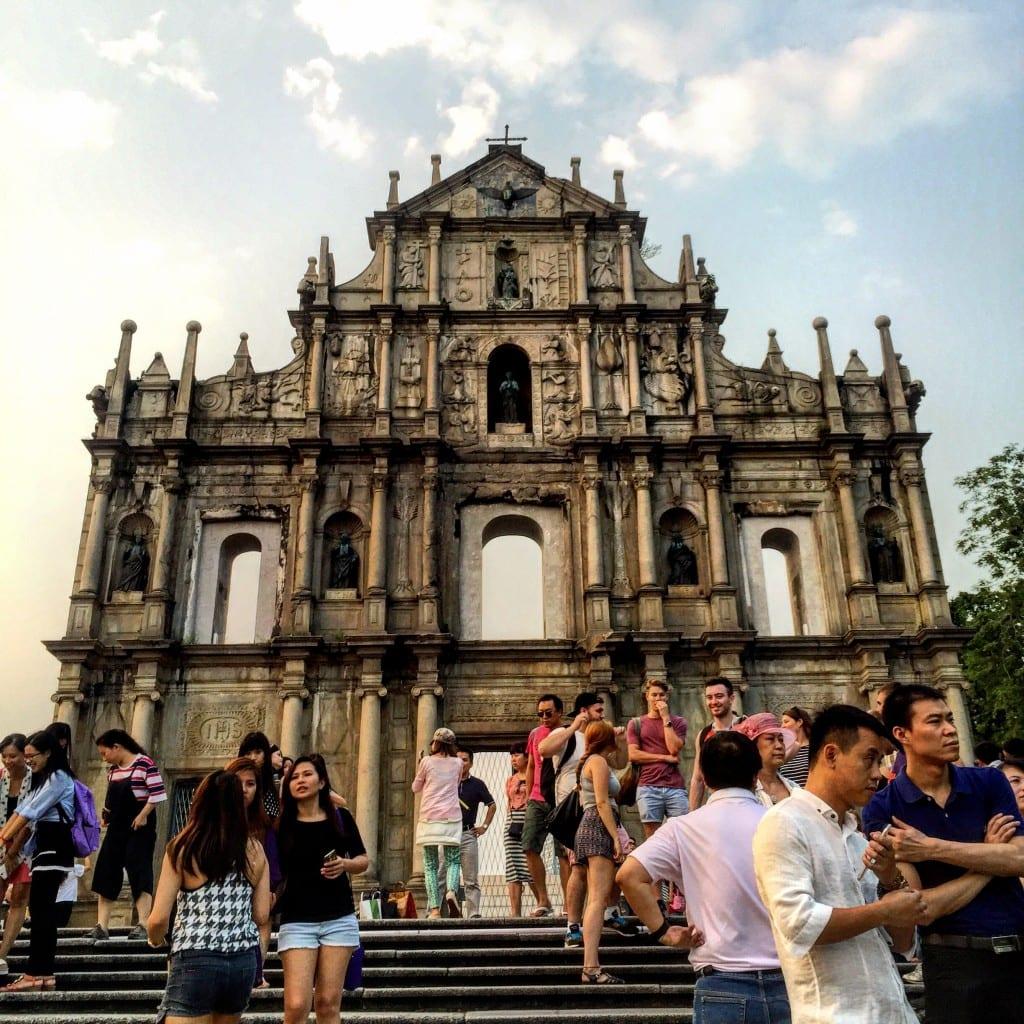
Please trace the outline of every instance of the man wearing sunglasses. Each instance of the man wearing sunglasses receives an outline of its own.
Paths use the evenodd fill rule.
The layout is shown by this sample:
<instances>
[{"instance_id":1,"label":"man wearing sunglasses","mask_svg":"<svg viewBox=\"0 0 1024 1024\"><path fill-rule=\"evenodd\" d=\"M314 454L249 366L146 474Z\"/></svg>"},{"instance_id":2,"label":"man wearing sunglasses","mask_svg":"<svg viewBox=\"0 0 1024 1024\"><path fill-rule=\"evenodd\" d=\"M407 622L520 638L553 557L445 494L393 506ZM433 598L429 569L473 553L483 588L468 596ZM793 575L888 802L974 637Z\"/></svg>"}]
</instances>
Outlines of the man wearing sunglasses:
<instances>
[{"instance_id":1,"label":"man wearing sunglasses","mask_svg":"<svg viewBox=\"0 0 1024 1024\"><path fill-rule=\"evenodd\" d=\"M522 838L522 845L539 900L538 906L530 916L549 917L553 914L546 886L546 872L541 854L547 837L546 820L553 809L554 797L554 773L551 759L543 757L539 751L539 745L552 731L562 727L563 701L556 694L545 694L538 698L537 714L540 724L531 731L527 743L527 756L526 781L529 795ZM559 859L559 869L564 890L568 879L569 869L566 852L556 841L555 846Z\"/></svg>"}]
</instances>

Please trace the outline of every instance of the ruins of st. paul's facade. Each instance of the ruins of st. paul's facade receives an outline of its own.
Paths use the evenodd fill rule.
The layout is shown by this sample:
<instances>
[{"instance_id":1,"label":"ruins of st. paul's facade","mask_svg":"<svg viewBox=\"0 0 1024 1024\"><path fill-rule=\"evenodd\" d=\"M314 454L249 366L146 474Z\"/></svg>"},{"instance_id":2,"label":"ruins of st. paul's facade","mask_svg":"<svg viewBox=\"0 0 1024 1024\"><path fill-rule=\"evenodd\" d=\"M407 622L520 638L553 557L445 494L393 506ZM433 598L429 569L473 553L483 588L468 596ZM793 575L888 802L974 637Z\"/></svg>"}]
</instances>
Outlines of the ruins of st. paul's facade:
<instances>
[{"instance_id":1,"label":"ruins of st. paul's facade","mask_svg":"<svg viewBox=\"0 0 1024 1024\"><path fill-rule=\"evenodd\" d=\"M886 680L924 680L946 690L963 735L969 737L957 653L964 635L952 627L923 473L915 413L924 391L894 351L888 317L877 318L883 370L873 376L854 351L843 369L834 364L824 319L814 320L820 363L814 375L789 369L773 333L761 367L740 367L728 359L715 280L684 238L676 281L660 278L643 261L645 218L627 207L619 171L611 202L582 187L576 158L569 179L551 177L516 145L497 144L482 159L443 179L435 157L432 185L401 203L394 171L386 209L368 218L370 265L342 284L326 237L299 283L289 361L273 372L255 372L244 336L226 373L201 381L194 376L201 325L189 322L181 375L174 380L159 353L137 379L129 367L135 324L125 320L115 367L89 395L97 415L90 479L66 637L46 645L61 662L56 716L72 725L79 750L104 728L127 727L151 751L179 791L236 752L242 734L261 728L288 753L321 750L356 815L371 858L371 878L406 879L413 869L414 798L409 788L418 756L442 721L479 749L498 748L531 728L538 693L597 690L620 721L641 711L640 685L647 675L669 680L675 706L696 726L704 721L702 680L718 674L734 679L746 710L866 700ZM528 640L489 639L482 610L502 566L484 550L491 541L512 535L536 546L542 623ZM233 572L243 555L250 563L248 642L228 642Z\"/></svg>"}]
</instances>

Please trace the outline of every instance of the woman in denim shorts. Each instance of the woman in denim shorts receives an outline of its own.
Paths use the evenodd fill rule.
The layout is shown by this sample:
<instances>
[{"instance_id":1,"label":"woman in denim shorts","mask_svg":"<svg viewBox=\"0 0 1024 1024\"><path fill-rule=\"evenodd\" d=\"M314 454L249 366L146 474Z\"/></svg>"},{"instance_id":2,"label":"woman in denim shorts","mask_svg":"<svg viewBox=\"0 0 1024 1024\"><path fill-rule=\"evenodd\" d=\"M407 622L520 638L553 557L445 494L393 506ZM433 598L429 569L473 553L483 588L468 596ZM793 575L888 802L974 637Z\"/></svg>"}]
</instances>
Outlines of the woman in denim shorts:
<instances>
[{"instance_id":1,"label":"woman in denim shorts","mask_svg":"<svg viewBox=\"0 0 1024 1024\"><path fill-rule=\"evenodd\" d=\"M239 1021L249 1002L257 967L258 927L268 920L270 903L268 866L261 844L248 834L241 783L237 775L220 769L207 776L197 789L186 826L167 846L154 903L147 924L149 944L158 948L165 940L172 908L176 911L166 990L158 1012L157 1024L194 1024L199 1019L226 1024Z\"/></svg>"},{"instance_id":2,"label":"woman in denim shorts","mask_svg":"<svg viewBox=\"0 0 1024 1024\"><path fill-rule=\"evenodd\" d=\"M368 858L355 821L346 809L333 806L329 778L322 756L315 754L299 757L284 780L278 840L284 887L277 905L282 918L277 943L284 970L285 1024L305 1024L312 1003L318 1022L338 1023L344 979L350 958L361 943L349 876L367 871Z\"/></svg>"}]
</instances>

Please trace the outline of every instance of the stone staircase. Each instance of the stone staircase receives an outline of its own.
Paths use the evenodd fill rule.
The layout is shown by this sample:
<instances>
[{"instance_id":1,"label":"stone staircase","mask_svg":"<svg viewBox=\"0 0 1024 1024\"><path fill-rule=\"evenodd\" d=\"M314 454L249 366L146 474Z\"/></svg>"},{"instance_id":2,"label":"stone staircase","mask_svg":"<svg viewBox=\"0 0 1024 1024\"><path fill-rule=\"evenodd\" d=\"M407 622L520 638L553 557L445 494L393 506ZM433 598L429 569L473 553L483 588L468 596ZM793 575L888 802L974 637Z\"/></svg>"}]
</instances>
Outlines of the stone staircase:
<instances>
[{"instance_id":1,"label":"stone staircase","mask_svg":"<svg viewBox=\"0 0 1024 1024\"><path fill-rule=\"evenodd\" d=\"M627 981L621 986L589 987L579 984L582 950L562 948L563 929L546 920L473 920L367 922L362 927L365 961L363 988L344 996L341 1016L346 1024L520 1024L542 1013L545 1020L649 1024L678 1024L692 1019L694 977L684 953L654 944L644 938L628 939L606 932L602 944L602 963ZM127 929L116 930L109 941L94 945L85 939L86 929L65 929L59 937L57 991L46 993L0 993L0 1024L151 1024L167 978L165 954L126 938ZM282 1019L282 968L272 945L266 972L271 988L255 992L244 1020L252 1024L279 1024ZM23 971L28 942L22 937L9 961L13 973ZM913 999L920 1001L921 986L908 986Z\"/></svg>"}]
</instances>

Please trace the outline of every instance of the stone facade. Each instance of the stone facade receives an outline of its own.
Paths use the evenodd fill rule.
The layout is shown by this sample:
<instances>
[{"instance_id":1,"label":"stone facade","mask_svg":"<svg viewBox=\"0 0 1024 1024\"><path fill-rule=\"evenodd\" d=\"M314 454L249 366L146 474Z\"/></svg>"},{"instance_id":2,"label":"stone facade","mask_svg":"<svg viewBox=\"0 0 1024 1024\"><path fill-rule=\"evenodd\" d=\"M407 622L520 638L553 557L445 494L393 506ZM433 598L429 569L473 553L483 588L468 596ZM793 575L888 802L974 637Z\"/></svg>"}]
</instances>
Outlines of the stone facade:
<instances>
[{"instance_id":1,"label":"stone facade","mask_svg":"<svg viewBox=\"0 0 1024 1024\"><path fill-rule=\"evenodd\" d=\"M773 331L762 367L738 367L725 353L716 282L684 237L677 281L659 278L641 256L646 221L627 207L619 171L612 202L582 188L575 159L571 180L551 177L515 145L498 144L479 161L448 177L401 203L395 171L386 208L366 221L373 256L365 270L340 285L327 238L299 282L291 360L275 372L255 373L244 335L228 372L205 381L194 379L200 324L189 322L183 368L174 381L159 354L137 380L128 369L135 325L125 320L116 366L90 395L98 418L67 634L47 647L61 661L56 716L72 725L80 749L105 727L124 726L155 753L173 786L224 762L248 730L262 728L288 752L322 750L356 814L371 857L371 876L392 881L414 873L412 779L417 758L442 720L479 747L503 745L531 728L536 694L598 689L619 719L639 712L645 674L669 680L677 709L701 725L703 679L721 673L736 681L747 710L865 700L886 680L926 680L945 689L967 737L958 654L964 635L952 626L937 550L914 417L923 389L894 352L888 317L877 318L884 373L872 377L854 352L841 375L834 368L824 318L814 321L821 366L814 376L788 369ZM482 551L489 538L510 533L531 537L542 548L545 634L532 640L498 641L481 637ZM251 643L224 643L234 558L255 552L260 560ZM772 635L763 552L783 558L793 622L789 635Z\"/></svg>"}]
</instances>

